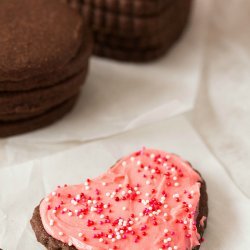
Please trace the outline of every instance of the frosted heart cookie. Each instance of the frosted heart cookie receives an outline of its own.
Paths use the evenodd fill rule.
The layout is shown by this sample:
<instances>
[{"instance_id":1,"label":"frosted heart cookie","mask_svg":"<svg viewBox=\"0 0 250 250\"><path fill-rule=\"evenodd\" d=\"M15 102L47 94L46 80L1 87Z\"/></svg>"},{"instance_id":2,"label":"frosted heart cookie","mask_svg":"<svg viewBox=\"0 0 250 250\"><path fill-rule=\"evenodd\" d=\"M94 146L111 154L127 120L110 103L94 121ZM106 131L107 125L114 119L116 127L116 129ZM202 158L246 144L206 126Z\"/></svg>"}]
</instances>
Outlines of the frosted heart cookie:
<instances>
[{"instance_id":1,"label":"frosted heart cookie","mask_svg":"<svg viewBox=\"0 0 250 250\"><path fill-rule=\"evenodd\" d=\"M31 220L31 224L38 240L48 249L53 250L59 249L102 250L106 249L135 250L141 249L146 250L160 250L165 249L170 250L187 250L199 249L206 224L208 212L206 186L204 181L198 172L194 170L190 164L176 155L157 150L143 149L120 160L105 173L94 179L87 179L84 183L77 185L67 185L59 186L43 200L35 210Z\"/></svg>"}]
</instances>

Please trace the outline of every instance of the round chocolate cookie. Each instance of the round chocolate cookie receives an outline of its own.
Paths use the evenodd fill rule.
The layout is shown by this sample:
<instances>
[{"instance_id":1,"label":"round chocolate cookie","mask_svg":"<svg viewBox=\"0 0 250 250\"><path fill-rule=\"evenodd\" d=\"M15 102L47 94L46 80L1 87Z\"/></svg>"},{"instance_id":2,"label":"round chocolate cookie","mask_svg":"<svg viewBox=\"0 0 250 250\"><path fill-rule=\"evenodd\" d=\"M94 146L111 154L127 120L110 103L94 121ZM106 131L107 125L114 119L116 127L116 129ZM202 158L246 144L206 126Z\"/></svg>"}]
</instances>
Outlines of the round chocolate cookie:
<instances>
[{"instance_id":1,"label":"round chocolate cookie","mask_svg":"<svg viewBox=\"0 0 250 250\"><path fill-rule=\"evenodd\" d=\"M27 119L25 120L8 122L4 122L0 121L0 137L2 138L29 132L49 125L55 122L59 119L61 118L72 109L77 99L77 95L73 97L56 107L55 107L36 117Z\"/></svg>"},{"instance_id":2,"label":"round chocolate cookie","mask_svg":"<svg viewBox=\"0 0 250 250\"><path fill-rule=\"evenodd\" d=\"M119 60L133 62L145 62L154 60L164 55L175 43L182 34L187 25L191 10L192 0L177 0L173 1L169 1L165 8L158 14L144 17L125 15L121 12L111 12L104 8L98 8L89 4L82 7L86 18L93 27L95 43L94 50L94 54L98 56ZM144 1L148 3L149 1Z\"/></svg>"},{"instance_id":3,"label":"round chocolate cookie","mask_svg":"<svg viewBox=\"0 0 250 250\"><path fill-rule=\"evenodd\" d=\"M81 0L61 0L62 2L67 4L73 9L79 12L80 12L81 8Z\"/></svg>"},{"instance_id":4,"label":"round chocolate cookie","mask_svg":"<svg viewBox=\"0 0 250 250\"><path fill-rule=\"evenodd\" d=\"M142 16L150 16L158 14L165 8L170 4L176 0L153 0L155 1L147 0L148 1L142 0L81 0L83 4L83 8L88 7L90 7L110 12L118 13L122 15L135 16L139 17Z\"/></svg>"},{"instance_id":5,"label":"round chocolate cookie","mask_svg":"<svg viewBox=\"0 0 250 250\"><path fill-rule=\"evenodd\" d=\"M179 15L183 12L187 12L189 9L186 2L189 0L177 0L170 5L160 13L158 15L152 16L146 18L142 17L124 15L120 13L114 13L106 11L99 9L95 9L91 6L87 6L83 7L83 15L90 23L94 31L111 32L111 33L115 31L115 35L125 35L136 36L141 36L147 34L151 34L153 35L162 30L167 29L166 25L174 24L172 19L176 18L174 22L178 22Z\"/></svg>"},{"instance_id":6,"label":"round chocolate cookie","mask_svg":"<svg viewBox=\"0 0 250 250\"><path fill-rule=\"evenodd\" d=\"M78 93L80 88L84 82L87 74L87 67L81 72L74 76L48 88L37 89L35 90L23 92L14 92L0 93L0 121L2 116L12 114L12 117L29 114L42 112L42 111L58 105Z\"/></svg>"},{"instance_id":7,"label":"round chocolate cookie","mask_svg":"<svg viewBox=\"0 0 250 250\"><path fill-rule=\"evenodd\" d=\"M60 186L42 200L39 206L35 208L31 222L32 227L38 241L50 250L58 250L93 249L124 249L125 244L127 249L135 250L140 249L163 249L175 249L198 250L207 224L208 210L208 199L205 182L200 174L189 163L178 156L158 150L144 148L121 159L105 173L98 177L77 185L68 185ZM166 240L169 236L171 240Z\"/></svg>"},{"instance_id":8,"label":"round chocolate cookie","mask_svg":"<svg viewBox=\"0 0 250 250\"><path fill-rule=\"evenodd\" d=\"M74 58L82 45L84 31L86 28L81 16L64 4L59 1L43 0L2 0L0 3L0 85L7 81L21 81L27 79L43 76L62 69L67 64Z\"/></svg>"},{"instance_id":9,"label":"round chocolate cookie","mask_svg":"<svg viewBox=\"0 0 250 250\"><path fill-rule=\"evenodd\" d=\"M0 81L0 92L20 91L24 91L47 87L52 86L66 79L71 77L81 71L82 69L87 67L88 62L89 58L92 53L93 46L92 35L87 30L82 44L74 57L65 65L52 72L45 75L38 76L20 81Z\"/></svg>"}]
</instances>

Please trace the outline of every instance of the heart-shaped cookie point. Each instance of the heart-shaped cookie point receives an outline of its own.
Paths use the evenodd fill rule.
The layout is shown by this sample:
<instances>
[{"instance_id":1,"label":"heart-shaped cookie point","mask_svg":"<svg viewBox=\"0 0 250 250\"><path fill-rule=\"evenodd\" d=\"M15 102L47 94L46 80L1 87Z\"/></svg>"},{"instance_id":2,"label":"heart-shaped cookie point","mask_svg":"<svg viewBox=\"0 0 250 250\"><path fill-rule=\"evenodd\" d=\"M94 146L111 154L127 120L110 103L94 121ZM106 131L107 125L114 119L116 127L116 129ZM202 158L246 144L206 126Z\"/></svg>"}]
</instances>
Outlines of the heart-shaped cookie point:
<instances>
[{"instance_id":1,"label":"heart-shaped cookie point","mask_svg":"<svg viewBox=\"0 0 250 250\"><path fill-rule=\"evenodd\" d=\"M201 235L204 230L204 221L207 215L207 208L203 211L200 205L207 206L206 202L201 202L207 192L200 187L206 186L200 175L192 168L190 164L176 155L153 149L143 149L120 160L104 174L92 180L88 179L83 183L78 185L59 187L42 201L39 208L42 225L49 236L72 247L72 249L89 250L136 250L140 249L147 250L177 250L198 249L201 241Z\"/></svg>"}]
</instances>

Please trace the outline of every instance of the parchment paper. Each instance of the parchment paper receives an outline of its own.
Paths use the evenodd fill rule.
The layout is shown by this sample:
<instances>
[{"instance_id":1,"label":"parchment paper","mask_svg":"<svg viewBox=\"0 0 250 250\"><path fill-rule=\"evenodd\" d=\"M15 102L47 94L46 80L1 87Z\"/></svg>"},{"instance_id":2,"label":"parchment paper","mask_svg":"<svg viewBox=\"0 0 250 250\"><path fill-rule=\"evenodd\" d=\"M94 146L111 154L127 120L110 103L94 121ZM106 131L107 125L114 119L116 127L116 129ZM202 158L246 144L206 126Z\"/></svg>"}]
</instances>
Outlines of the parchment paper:
<instances>
[{"instance_id":1,"label":"parchment paper","mask_svg":"<svg viewBox=\"0 0 250 250\"><path fill-rule=\"evenodd\" d=\"M0 210L0 247L7 250L19 250L42 249L44 248L37 243L33 232L29 224L29 220L32 215L33 209L47 193L51 192L58 184L75 184L83 182L88 177L94 177L102 173L122 156L126 155L144 146L162 149L171 152L175 152L181 155L186 159L190 160L196 169L201 172L208 185L209 201L209 207L210 211L208 223L208 228L205 235L205 242L201 249L206 250L222 250L249 249L250 241L249 235L250 231L250 202L234 184L224 169L211 154L193 128L183 118L179 117L129 132L119 136L86 144L68 151L49 157L41 159L13 167L0 170L0 190L4 190L0 195L0 204L3 204Z\"/></svg>"}]
</instances>

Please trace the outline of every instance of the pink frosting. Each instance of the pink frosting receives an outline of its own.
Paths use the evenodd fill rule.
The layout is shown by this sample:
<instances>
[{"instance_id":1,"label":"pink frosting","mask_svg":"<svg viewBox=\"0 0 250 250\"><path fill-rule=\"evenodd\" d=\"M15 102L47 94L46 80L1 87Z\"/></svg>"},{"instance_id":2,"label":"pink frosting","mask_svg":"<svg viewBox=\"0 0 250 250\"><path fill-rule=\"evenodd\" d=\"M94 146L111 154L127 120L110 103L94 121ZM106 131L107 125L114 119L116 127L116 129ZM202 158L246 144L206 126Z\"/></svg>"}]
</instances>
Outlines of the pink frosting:
<instances>
[{"instance_id":1,"label":"pink frosting","mask_svg":"<svg viewBox=\"0 0 250 250\"><path fill-rule=\"evenodd\" d=\"M92 180L87 179L85 183L77 185L59 187L40 203L40 213L43 225L49 235L67 244L72 245L81 250L113 250L117 249L128 250L159 250L163 249L172 250L178 249L182 250L191 249L195 246L200 245L200 237L196 227L196 219L200 196L200 177L187 162L176 155L153 149L143 149L120 160L104 174Z\"/></svg>"}]
</instances>

